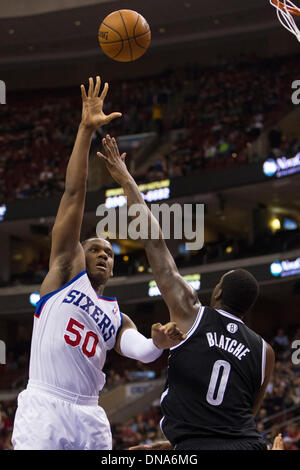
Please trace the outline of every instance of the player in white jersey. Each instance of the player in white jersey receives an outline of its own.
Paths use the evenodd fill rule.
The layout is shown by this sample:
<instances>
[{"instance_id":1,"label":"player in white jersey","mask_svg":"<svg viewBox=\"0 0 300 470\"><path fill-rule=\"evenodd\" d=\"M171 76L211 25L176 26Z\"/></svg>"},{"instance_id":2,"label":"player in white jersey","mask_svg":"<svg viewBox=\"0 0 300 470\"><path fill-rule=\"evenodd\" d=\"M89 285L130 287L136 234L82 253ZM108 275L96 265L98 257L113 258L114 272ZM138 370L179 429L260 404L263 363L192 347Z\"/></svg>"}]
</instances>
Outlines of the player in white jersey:
<instances>
[{"instance_id":1,"label":"player in white jersey","mask_svg":"<svg viewBox=\"0 0 300 470\"><path fill-rule=\"evenodd\" d=\"M93 79L89 79L88 96L82 84L82 117L72 154L67 167L65 190L59 208L53 229L49 271L42 284L40 292L41 297L35 313L30 360L28 387L19 394L12 439L14 449L51 450L67 449L108 450L112 448L112 440L109 422L104 411L98 404L98 395L105 383L105 375L102 371L107 352L113 348L122 355L145 362L150 362L158 358L163 350L179 343L184 337L173 322L164 326L157 324L152 326L152 339L147 339L139 333L131 319L120 312L116 298L103 297L103 290L113 271L114 257L110 243L102 239L89 239L80 244L80 235L85 201L89 151L93 132L97 128L120 116L120 112L106 116L103 112L103 104L108 88L106 83L99 98L100 78L97 77L95 87Z\"/></svg>"}]
</instances>

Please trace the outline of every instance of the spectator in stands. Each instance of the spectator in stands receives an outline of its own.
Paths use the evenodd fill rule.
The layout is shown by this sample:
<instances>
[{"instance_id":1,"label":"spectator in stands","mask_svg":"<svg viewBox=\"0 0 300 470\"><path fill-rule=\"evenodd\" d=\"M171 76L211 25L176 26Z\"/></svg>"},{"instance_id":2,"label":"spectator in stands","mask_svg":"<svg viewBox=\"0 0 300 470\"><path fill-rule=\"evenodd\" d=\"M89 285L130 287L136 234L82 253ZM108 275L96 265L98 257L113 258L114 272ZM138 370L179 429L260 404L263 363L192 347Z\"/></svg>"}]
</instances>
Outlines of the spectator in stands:
<instances>
[{"instance_id":1,"label":"spectator in stands","mask_svg":"<svg viewBox=\"0 0 300 470\"><path fill-rule=\"evenodd\" d=\"M293 439L288 436L284 437L283 438L283 439L285 450L289 451L292 450L299 450L299 448L293 443Z\"/></svg>"},{"instance_id":2,"label":"spectator in stands","mask_svg":"<svg viewBox=\"0 0 300 470\"><path fill-rule=\"evenodd\" d=\"M296 423L289 423L286 428L287 436L291 439L292 439L293 444L297 447L298 451L300 448L300 429L297 425Z\"/></svg>"},{"instance_id":3,"label":"spectator in stands","mask_svg":"<svg viewBox=\"0 0 300 470\"><path fill-rule=\"evenodd\" d=\"M288 337L285 332L283 328L279 328L276 335L273 339L271 343L275 351L280 357L289 349L289 345L290 345Z\"/></svg>"},{"instance_id":4,"label":"spectator in stands","mask_svg":"<svg viewBox=\"0 0 300 470\"><path fill-rule=\"evenodd\" d=\"M300 404L300 377L298 378L293 379L295 380L291 380L291 385L286 395L285 401L285 405L288 409L288 407L299 406Z\"/></svg>"}]
</instances>

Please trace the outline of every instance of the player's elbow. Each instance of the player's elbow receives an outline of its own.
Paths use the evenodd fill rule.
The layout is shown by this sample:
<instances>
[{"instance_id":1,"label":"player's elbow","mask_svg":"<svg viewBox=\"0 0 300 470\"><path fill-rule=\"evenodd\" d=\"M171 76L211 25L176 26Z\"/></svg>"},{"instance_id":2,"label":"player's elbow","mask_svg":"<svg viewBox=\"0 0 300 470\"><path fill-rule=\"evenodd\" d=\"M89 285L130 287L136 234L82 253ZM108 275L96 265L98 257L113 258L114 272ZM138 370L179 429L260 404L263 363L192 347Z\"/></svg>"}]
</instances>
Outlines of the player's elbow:
<instances>
[{"instance_id":1,"label":"player's elbow","mask_svg":"<svg viewBox=\"0 0 300 470\"><path fill-rule=\"evenodd\" d=\"M162 233L160 233L158 238L146 238L148 239L141 240L146 250L156 250L156 251L164 249L166 245L162 235Z\"/></svg>"},{"instance_id":2,"label":"player's elbow","mask_svg":"<svg viewBox=\"0 0 300 470\"><path fill-rule=\"evenodd\" d=\"M140 362L144 364L148 364L152 362L154 362L154 360L150 359L152 360L150 360L146 358L143 357L139 359L139 363Z\"/></svg>"},{"instance_id":3,"label":"player's elbow","mask_svg":"<svg viewBox=\"0 0 300 470\"><path fill-rule=\"evenodd\" d=\"M140 360L138 361L144 364L147 364L155 362L158 358L159 357L152 357L150 358L146 356L143 356L137 360ZM161 352L162 354L162 351Z\"/></svg>"},{"instance_id":4,"label":"player's elbow","mask_svg":"<svg viewBox=\"0 0 300 470\"><path fill-rule=\"evenodd\" d=\"M64 192L65 199L66 198L68 198L73 199L79 197L81 197L80 198L85 196L87 188L86 181L83 181L82 183L66 185Z\"/></svg>"}]
</instances>

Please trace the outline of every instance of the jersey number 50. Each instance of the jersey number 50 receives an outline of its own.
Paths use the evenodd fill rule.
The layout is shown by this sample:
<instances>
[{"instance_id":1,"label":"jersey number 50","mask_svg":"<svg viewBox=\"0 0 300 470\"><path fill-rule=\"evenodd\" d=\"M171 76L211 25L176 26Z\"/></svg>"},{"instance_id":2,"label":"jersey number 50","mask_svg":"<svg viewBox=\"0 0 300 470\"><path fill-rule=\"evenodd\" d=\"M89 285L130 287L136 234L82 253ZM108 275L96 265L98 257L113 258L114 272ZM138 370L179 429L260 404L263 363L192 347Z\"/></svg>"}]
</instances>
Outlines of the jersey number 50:
<instances>
[{"instance_id":1,"label":"jersey number 50","mask_svg":"<svg viewBox=\"0 0 300 470\"><path fill-rule=\"evenodd\" d=\"M82 341L82 338L84 334L84 339L81 347L83 354L89 358L94 356L96 351L96 347L99 341L98 336L94 332L90 331L84 332L84 325L80 323L76 320L72 318L70 318L69 322L65 330L69 332L74 336L72 337L66 334L64 336L65 341L70 345L74 347L79 345Z\"/></svg>"}]
</instances>

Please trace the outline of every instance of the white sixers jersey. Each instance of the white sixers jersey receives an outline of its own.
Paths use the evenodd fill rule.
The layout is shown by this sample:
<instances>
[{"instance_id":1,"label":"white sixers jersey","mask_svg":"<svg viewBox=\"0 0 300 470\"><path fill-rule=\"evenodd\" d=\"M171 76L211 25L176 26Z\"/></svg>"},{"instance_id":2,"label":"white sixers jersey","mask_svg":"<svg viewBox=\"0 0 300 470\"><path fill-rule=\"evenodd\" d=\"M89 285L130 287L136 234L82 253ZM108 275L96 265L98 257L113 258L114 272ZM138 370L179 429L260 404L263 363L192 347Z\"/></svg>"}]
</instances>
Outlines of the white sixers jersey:
<instances>
[{"instance_id":1,"label":"white sixers jersey","mask_svg":"<svg viewBox=\"0 0 300 470\"><path fill-rule=\"evenodd\" d=\"M122 323L122 316L116 299L96 295L85 270L59 289L42 297L37 305L34 322L31 346L29 380L42 383L81 395L96 396L105 384L105 375L102 371L107 351L114 347L118 331Z\"/></svg>"}]
</instances>

